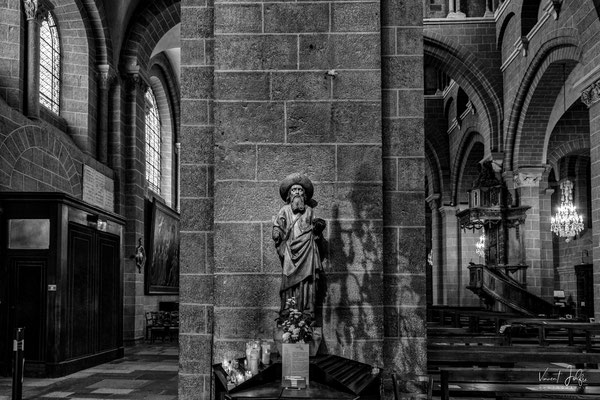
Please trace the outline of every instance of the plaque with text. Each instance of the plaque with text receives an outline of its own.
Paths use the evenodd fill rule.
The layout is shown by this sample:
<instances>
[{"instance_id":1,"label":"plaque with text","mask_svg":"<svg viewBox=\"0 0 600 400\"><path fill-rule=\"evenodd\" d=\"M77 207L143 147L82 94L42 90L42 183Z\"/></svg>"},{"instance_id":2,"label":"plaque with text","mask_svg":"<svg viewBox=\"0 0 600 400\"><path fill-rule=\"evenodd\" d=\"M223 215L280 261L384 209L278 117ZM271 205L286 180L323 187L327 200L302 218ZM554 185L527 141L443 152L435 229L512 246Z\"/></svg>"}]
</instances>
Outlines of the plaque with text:
<instances>
[{"instance_id":1,"label":"plaque with text","mask_svg":"<svg viewBox=\"0 0 600 400\"><path fill-rule=\"evenodd\" d=\"M288 344L287 342L282 345L282 383L287 381L297 385L299 381L304 381L307 387L309 383L309 344L299 343Z\"/></svg>"},{"instance_id":2,"label":"plaque with text","mask_svg":"<svg viewBox=\"0 0 600 400\"><path fill-rule=\"evenodd\" d=\"M83 165L83 200L88 203L95 205L112 212L114 211L114 181L106 176L87 165Z\"/></svg>"}]
</instances>

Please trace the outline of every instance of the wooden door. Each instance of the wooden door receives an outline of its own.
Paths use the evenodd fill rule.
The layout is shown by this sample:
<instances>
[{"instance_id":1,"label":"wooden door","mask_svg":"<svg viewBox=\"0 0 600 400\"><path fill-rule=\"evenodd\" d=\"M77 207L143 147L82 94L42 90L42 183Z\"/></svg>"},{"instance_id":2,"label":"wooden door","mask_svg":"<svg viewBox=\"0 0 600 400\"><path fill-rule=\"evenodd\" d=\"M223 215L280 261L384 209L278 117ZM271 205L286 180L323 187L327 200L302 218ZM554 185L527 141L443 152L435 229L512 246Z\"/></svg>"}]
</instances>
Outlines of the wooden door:
<instances>
[{"instance_id":1,"label":"wooden door","mask_svg":"<svg viewBox=\"0 0 600 400\"><path fill-rule=\"evenodd\" d=\"M41 363L45 362L46 338L46 273L48 262L46 257L9 256L7 261L8 271L8 317L7 332L10 336L10 344L16 327L25 327L24 356L28 363Z\"/></svg>"},{"instance_id":2,"label":"wooden door","mask_svg":"<svg viewBox=\"0 0 600 400\"><path fill-rule=\"evenodd\" d=\"M107 350L116 348L122 346L122 316L120 258L120 240L118 236L102 232L98 232L97 245L98 258L99 286L98 296L99 308L98 322L99 350Z\"/></svg>"}]
</instances>

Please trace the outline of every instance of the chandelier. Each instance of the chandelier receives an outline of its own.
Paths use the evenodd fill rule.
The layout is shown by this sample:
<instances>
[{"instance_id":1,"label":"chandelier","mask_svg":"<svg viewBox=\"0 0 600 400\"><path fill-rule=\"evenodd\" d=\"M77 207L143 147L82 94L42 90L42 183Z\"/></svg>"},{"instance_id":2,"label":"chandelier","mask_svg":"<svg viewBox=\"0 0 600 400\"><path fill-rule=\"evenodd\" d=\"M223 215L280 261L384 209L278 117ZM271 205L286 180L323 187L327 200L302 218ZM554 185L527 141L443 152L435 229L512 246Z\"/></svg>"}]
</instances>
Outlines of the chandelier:
<instances>
[{"instance_id":1,"label":"chandelier","mask_svg":"<svg viewBox=\"0 0 600 400\"><path fill-rule=\"evenodd\" d=\"M485 260L485 228L482 228L482 233L479 239L479 240L476 244L476 254L480 257L484 258Z\"/></svg>"},{"instance_id":2,"label":"chandelier","mask_svg":"<svg viewBox=\"0 0 600 400\"><path fill-rule=\"evenodd\" d=\"M582 216L578 214L572 200L572 193L573 185L571 181L566 180L560 183L561 193L561 204L556 214L551 219L551 231L560 237L565 237L567 243L584 228Z\"/></svg>"}]
</instances>

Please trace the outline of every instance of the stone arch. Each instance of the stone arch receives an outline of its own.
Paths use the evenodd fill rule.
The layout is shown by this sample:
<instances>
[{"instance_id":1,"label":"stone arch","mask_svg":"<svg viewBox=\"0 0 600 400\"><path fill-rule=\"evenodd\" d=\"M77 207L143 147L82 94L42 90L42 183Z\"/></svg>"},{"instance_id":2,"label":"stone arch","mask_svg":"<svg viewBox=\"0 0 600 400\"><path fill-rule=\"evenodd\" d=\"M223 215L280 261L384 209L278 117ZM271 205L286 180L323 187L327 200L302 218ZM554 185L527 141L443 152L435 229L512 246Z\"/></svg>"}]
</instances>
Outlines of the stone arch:
<instances>
[{"instance_id":1,"label":"stone arch","mask_svg":"<svg viewBox=\"0 0 600 400\"><path fill-rule=\"evenodd\" d=\"M430 194L435 193L442 193L443 182L442 173L443 169L439 158L432 143L427 139L425 139L425 151L426 169L427 181Z\"/></svg>"},{"instance_id":2,"label":"stone arch","mask_svg":"<svg viewBox=\"0 0 600 400\"><path fill-rule=\"evenodd\" d=\"M464 173L469 156L473 148L477 144L482 144L485 153L486 146L484 137L478 132L472 129L468 129L462 139L458 149L457 156L453 165L452 168L451 178L452 190L451 196L453 204L458 204L459 198L459 188L463 173Z\"/></svg>"},{"instance_id":3,"label":"stone arch","mask_svg":"<svg viewBox=\"0 0 600 400\"><path fill-rule=\"evenodd\" d=\"M77 0L80 10L84 10L88 23L88 32L90 32L94 42L96 55L95 62L98 65L112 65L113 61L112 40L108 28L108 24L103 2L98 2L94 0Z\"/></svg>"},{"instance_id":4,"label":"stone arch","mask_svg":"<svg viewBox=\"0 0 600 400\"><path fill-rule=\"evenodd\" d=\"M425 155L427 163L432 167L432 175L431 179L433 184L434 184L432 193L438 193L443 197L440 199L450 202L452 201L450 187L450 162L448 148L449 144L448 143L447 135L435 135L425 138Z\"/></svg>"},{"instance_id":5,"label":"stone arch","mask_svg":"<svg viewBox=\"0 0 600 400\"><path fill-rule=\"evenodd\" d=\"M568 156L572 154L582 154L589 150L589 141L582 139L575 140L563 143L551 151L548 156L547 163L552 167L555 172L555 176L558 181L560 177L559 161L564 157Z\"/></svg>"},{"instance_id":6,"label":"stone arch","mask_svg":"<svg viewBox=\"0 0 600 400\"><path fill-rule=\"evenodd\" d=\"M134 20L131 21L130 26L125 36L119 60L120 69L125 72L138 69L143 73L147 72L152 52L159 41L168 31L180 22L180 4L179 0L158 0L153 2L141 2L134 13Z\"/></svg>"},{"instance_id":7,"label":"stone arch","mask_svg":"<svg viewBox=\"0 0 600 400\"><path fill-rule=\"evenodd\" d=\"M2 184L11 190L24 191L51 191L55 190L62 191L77 197L81 196L80 174L76 164L71 155L73 150L68 148L58 137L50 134L36 125L26 125L13 130L0 145L0 152L10 165L10 169L3 166L2 171L10 171L7 184Z\"/></svg>"},{"instance_id":8,"label":"stone arch","mask_svg":"<svg viewBox=\"0 0 600 400\"><path fill-rule=\"evenodd\" d=\"M61 107L60 117L66 122L66 130L81 150L87 154L92 154L95 149L95 140L97 99L96 64L110 62L111 45L107 31L106 20L102 9L97 7L94 0L76 0L74 5L72 0L52 0L54 4L53 13L56 17L61 43Z\"/></svg>"},{"instance_id":9,"label":"stone arch","mask_svg":"<svg viewBox=\"0 0 600 400\"><path fill-rule=\"evenodd\" d=\"M536 101L532 101L534 94L546 72L549 72L544 82L550 85L546 90L550 92L556 91L557 82L548 82L558 72L562 73L562 69L556 71L556 63L561 61L569 63L569 73L580 58L580 50L578 46L578 41L573 28L565 28L556 32L558 35L544 43L535 54L525 74L522 78L509 115L505 145L504 170L515 170L516 166L518 149L520 144L518 132L522 132L526 121L527 112L537 108L542 112L549 113L540 107L553 107L547 103L555 101L556 94L549 99L542 97L549 94L537 93ZM544 141L545 127L544 132L538 139L537 145ZM563 85L562 77L558 84ZM553 64L555 64L553 68L548 68ZM528 109L531 103L532 108Z\"/></svg>"},{"instance_id":10,"label":"stone arch","mask_svg":"<svg viewBox=\"0 0 600 400\"><path fill-rule=\"evenodd\" d=\"M497 50L501 51L506 41L506 36L508 32L508 28L510 23L514 21L515 13L513 12L509 12L503 20L501 26L500 24L500 28L497 39ZM503 60L507 55L503 54Z\"/></svg>"},{"instance_id":11,"label":"stone arch","mask_svg":"<svg viewBox=\"0 0 600 400\"><path fill-rule=\"evenodd\" d=\"M480 63L475 55L463 49L459 49L448 40L437 34L428 32L424 38L424 48L426 63L436 66L454 79L466 92L477 110L482 110L484 117L481 133L491 145L485 148L494 151L501 151L502 139L502 103L492 83L485 74L485 68Z\"/></svg>"},{"instance_id":12,"label":"stone arch","mask_svg":"<svg viewBox=\"0 0 600 400\"><path fill-rule=\"evenodd\" d=\"M536 24L538 20L538 12L541 4L541 0L529 0L523 2L520 15L521 17L521 36L527 36Z\"/></svg>"}]
</instances>

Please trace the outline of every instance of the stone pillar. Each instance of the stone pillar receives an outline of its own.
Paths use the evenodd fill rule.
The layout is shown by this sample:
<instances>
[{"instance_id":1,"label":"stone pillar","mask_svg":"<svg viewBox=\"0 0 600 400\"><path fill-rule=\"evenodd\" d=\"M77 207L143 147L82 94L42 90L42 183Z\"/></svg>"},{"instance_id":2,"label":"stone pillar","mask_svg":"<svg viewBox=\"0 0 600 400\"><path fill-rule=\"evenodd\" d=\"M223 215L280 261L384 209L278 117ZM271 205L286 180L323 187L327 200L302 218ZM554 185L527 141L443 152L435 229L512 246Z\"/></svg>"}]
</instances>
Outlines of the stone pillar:
<instances>
[{"instance_id":1,"label":"stone pillar","mask_svg":"<svg viewBox=\"0 0 600 400\"><path fill-rule=\"evenodd\" d=\"M523 167L514 172L514 188L518 193L521 206L531 206L526 215L525 224L519 228L523 238L526 258L526 262L529 266L527 273L527 287L529 291L549 301L552 300L554 285L554 274L552 254L552 240L550 228L550 208L552 191L547 191L546 166L538 167Z\"/></svg>"},{"instance_id":2,"label":"stone pillar","mask_svg":"<svg viewBox=\"0 0 600 400\"><path fill-rule=\"evenodd\" d=\"M28 117L33 118L39 118L40 112L39 90L40 78L40 56L39 52L40 48L40 24L44 13L48 11L47 5L37 0L24 0L23 3L27 21L27 38L28 36L27 51L26 82L27 82L26 100L26 112Z\"/></svg>"},{"instance_id":3,"label":"stone pillar","mask_svg":"<svg viewBox=\"0 0 600 400\"><path fill-rule=\"evenodd\" d=\"M591 160L592 220L593 240L592 238L593 254L594 307L595 319L600 321L600 216L600 78L583 90L581 97L582 102L589 108L590 130L590 154Z\"/></svg>"},{"instance_id":4,"label":"stone pillar","mask_svg":"<svg viewBox=\"0 0 600 400\"><path fill-rule=\"evenodd\" d=\"M466 14L465 13L461 11L461 0L450 0L450 11L447 17L447 18L452 19L462 19L466 18Z\"/></svg>"},{"instance_id":5,"label":"stone pillar","mask_svg":"<svg viewBox=\"0 0 600 400\"><path fill-rule=\"evenodd\" d=\"M214 264L214 156L214 93L213 89L214 71L214 1L181 0L181 7L181 126L180 133L181 153L177 153L181 164L180 207L181 212L180 247L180 315L178 400L209 400L214 387L212 370L213 356L213 333L218 333L214 328L214 306L216 299L214 288L215 273ZM232 244L233 254L238 249ZM240 312L238 318L245 318Z\"/></svg>"},{"instance_id":6,"label":"stone pillar","mask_svg":"<svg viewBox=\"0 0 600 400\"><path fill-rule=\"evenodd\" d=\"M457 0L448 0L449 5L448 3L449 14L454 14L455 12L455 1Z\"/></svg>"},{"instance_id":7,"label":"stone pillar","mask_svg":"<svg viewBox=\"0 0 600 400\"><path fill-rule=\"evenodd\" d=\"M493 1L494 0L485 0L486 4L486 10L484 16L486 18L490 18L494 16Z\"/></svg>"},{"instance_id":8,"label":"stone pillar","mask_svg":"<svg viewBox=\"0 0 600 400\"><path fill-rule=\"evenodd\" d=\"M458 267L457 283L459 294L458 305L465 307L475 306L479 306L479 297L465 287L468 286L470 279L468 266L470 262L476 263L485 263L485 260L476 254L476 245L479 240L483 232L481 229L462 229L457 225L460 248L460 253ZM466 208L464 205L461 210Z\"/></svg>"},{"instance_id":9,"label":"stone pillar","mask_svg":"<svg viewBox=\"0 0 600 400\"><path fill-rule=\"evenodd\" d=\"M440 304L446 305L457 306L460 304L461 290L460 284L462 278L461 251L460 230L456 216L457 208L453 206L443 206L438 209L441 217L443 244L442 256L444 289L440 299Z\"/></svg>"},{"instance_id":10,"label":"stone pillar","mask_svg":"<svg viewBox=\"0 0 600 400\"><path fill-rule=\"evenodd\" d=\"M444 250L443 235L439 207L441 194L437 193L429 196L426 200L431 210L432 258L432 304L434 305L443 304L442 297L444 290L444 274L443 251Z\"/></svg>"},{"instance_id":11,"label":"stone pillar","mask_svg":"<svg viewBox=\"0 0 600 400\"><path fill-rule=\"evenodd\" d=\"M179 211L181 206L181 196L179 193L181 189L181 143L176 141L175 146L175 151L176 163L175 161L176 169L176 174L177 178L176 185L177 190L174 190L175 195L177 196L175 206L176 204L176 210Z\"/></svg>"},{"instance_id":12,"label":"stone pillar","mask_svg":"<svg viewBox=\"0 0 600 400\"><path fill-rule=\"evenodd\" d=\"M97 101L97 120L96 159L102 163L106 164L108 159L108 136L109 116L108 112L109 98L109 92L112 75L109 64L97 65L98 92Z\"/></svg>"},{"instance_id":13,"label":"stone pillar","mask_svg":"<svg viewBox=\"0 0 600 400\"><path fill-rule=\"evenodd\" d=\"M387 374L395 369L400 379L400 388L407 398L418 395L415 384L427 372L426 327L426 288L425 203L424 184L425 178L423 70L423 0L383 0L381 4L381 30L382 38L381 59L383 99L384 116L383 121L384 219L384 255L393 255L389 260L385 257L383 284L384 294L384 363L386 388L391 387L391 380ZM357 10L357 15L367 15ZM392 398L391 391L386 398Z\"/></svg>"},{"instance_id":14,"label":"stone pillar","mask_svg":"<svg viewBox=\"0 0 600 400\"><path fill-rule=\"evenodd\" d=\"M148 85L136 71L131 71L125 77L125 100L124 104L125 134L125 179L124 192L126 197L123 214L128 221L124 236L124 283L123 287L124 299L124 341L131 343L142 339L144 335L144 271L138 272L134 261L128 256L134 254L140 237L148 242L144 236L145 208L145 129L145 92Z\"/></svg>"}]
</instances>

